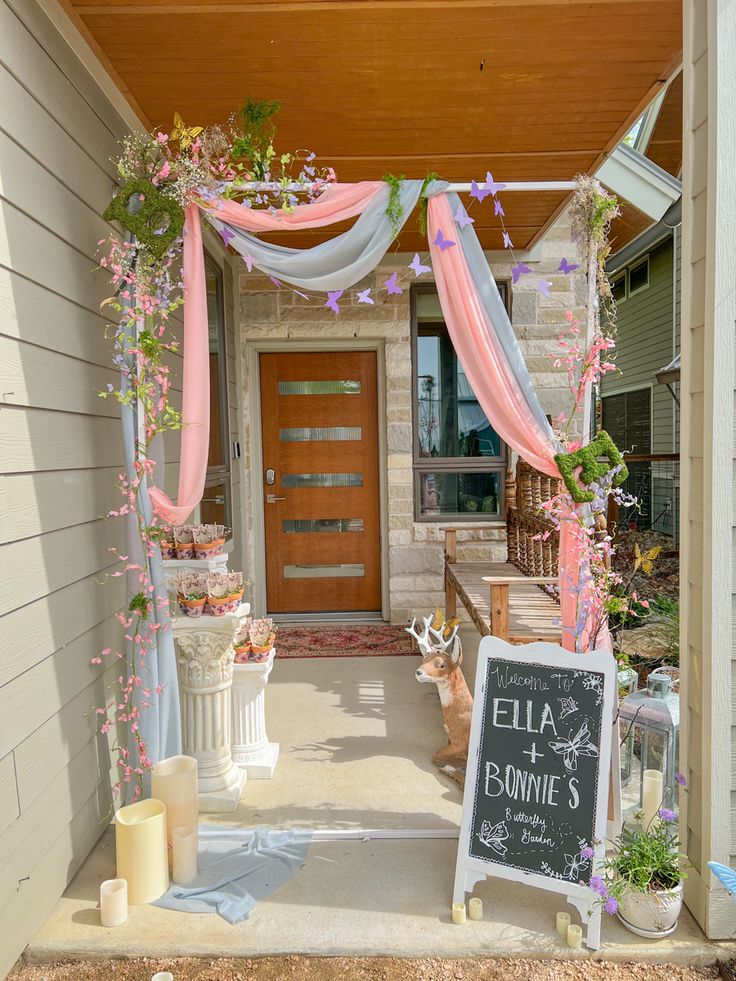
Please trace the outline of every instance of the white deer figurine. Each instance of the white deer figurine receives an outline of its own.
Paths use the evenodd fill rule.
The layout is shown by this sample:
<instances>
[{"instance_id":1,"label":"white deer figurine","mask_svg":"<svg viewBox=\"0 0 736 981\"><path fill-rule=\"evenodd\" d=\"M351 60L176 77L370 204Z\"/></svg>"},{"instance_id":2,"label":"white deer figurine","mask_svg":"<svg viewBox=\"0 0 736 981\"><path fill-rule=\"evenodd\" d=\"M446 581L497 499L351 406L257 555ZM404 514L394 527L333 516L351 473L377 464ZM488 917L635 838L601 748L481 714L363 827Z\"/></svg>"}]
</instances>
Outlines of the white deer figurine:
<instances>
[{"instance_id":1,"label":"white deer figurine","mask_svg":"<svg viewBox=\"0 0 736 981\"><path fill-rule=\"evenodd\" d=\"M436 684L440 697L445 731L448 735L448 744L433 755L433 762L441 770L464 787L472 712L473 700L460 666L462 661L462 645L457 635L458 625L457 621L446 622L440 611L436 610L434 616L423 617L423 630L417 631L415 618L407 630L417 641L423 658L422 663L416 671L416 677L419 682Z\"/></svg>"}]
</instances>

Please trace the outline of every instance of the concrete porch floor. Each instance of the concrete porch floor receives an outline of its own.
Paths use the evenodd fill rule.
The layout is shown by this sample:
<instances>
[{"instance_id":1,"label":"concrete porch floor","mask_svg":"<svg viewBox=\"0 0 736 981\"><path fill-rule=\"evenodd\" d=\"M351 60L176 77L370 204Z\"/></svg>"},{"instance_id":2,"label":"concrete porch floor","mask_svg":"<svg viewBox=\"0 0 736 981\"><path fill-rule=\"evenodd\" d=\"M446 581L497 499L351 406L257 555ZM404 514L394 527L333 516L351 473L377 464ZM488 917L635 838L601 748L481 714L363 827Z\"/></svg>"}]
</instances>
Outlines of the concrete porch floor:
<instances>
[{"instance_id":1,"label":"concrete porch floor","mask_svg":"<svg viewBox=\"0 0 736 981\"><path fill-rule=\"evenodd\" d=\"M565 904L558 896L499 880L488 880L475 890L484 901L486 920L455 927L448 917L456 850L455 840L324 841L313 844L303 870L251 913L249 920L232 927L215 914L184 914L148 906L132 908L126 925L109 931L99 926L97 903L100 880L114 876L114 835L107 831L29 947L28 958L48 960L97 957L250 956L284 953L327 955L589 957L586 951L570 951L555 934L553 914ZM436 689L414 681L415 660L409 657L277 660L267 695L269 738L281 742L281 756L274 780L248 782L237 814L222 823L285 828L452 830L459 826L461 790L431 765L431 754L445 741ZM735 953L736 945L708 942L686 910L675 935L656 943L633 936L615 919L605 918L601 956L607 959L704 964ZM478 639L472 628L464 631L467 682L472 686Z\"/></svg>"}]
</instances>

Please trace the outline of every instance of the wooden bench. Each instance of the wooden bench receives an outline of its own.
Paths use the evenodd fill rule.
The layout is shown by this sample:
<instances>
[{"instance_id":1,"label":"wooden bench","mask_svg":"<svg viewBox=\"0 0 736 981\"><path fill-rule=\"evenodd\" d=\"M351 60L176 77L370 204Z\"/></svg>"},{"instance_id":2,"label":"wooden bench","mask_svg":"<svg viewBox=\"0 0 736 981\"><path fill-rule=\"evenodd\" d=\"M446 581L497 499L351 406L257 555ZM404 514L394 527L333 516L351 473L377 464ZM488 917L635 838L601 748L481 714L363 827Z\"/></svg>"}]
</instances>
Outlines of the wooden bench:
<instances>
[{"instance_id":1,"label":"wooden bench","mask_svg":"<svg viewBox=\"0 0 736 981\"><path fill-rule=\"evenodd\" d=\"M539 641L561 642L560 605L554 590L557 585L558 536L555 530L539 511L540 503L557 492L557 482L520 461L515 476L510 472L506 480L507 518L507 562L457 562L457 528L445 529L445 614L448 619L456 615L458 598L482 635L492 635L517 644ZM470 532L488 531L488 526L461 529ZM547 531L545 541L539 537Z\"/></svg>"}]
</instances>

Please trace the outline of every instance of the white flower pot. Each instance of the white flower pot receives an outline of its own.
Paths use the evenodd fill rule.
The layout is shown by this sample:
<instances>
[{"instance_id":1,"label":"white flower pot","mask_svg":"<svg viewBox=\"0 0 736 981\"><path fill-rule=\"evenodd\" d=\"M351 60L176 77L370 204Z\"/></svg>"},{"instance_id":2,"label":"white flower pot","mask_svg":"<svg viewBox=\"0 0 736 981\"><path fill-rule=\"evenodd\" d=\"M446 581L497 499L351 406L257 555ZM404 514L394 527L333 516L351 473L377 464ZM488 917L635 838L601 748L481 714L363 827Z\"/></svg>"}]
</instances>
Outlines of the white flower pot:
<instances>
[{"instance_id":1,"label":"white flower pot","mask_svg":"<svg viewBox=\"0 0 736 981\"><path fill-rule=\"evenodd\" d=\"M630 888L625 891L619 905L618 916L622 923L631 931L640 936L651 938L658 938L667 936L675 931L683 902L683 882L672 890L663 890L644 893Z\"/></svg>"}]
</instances>

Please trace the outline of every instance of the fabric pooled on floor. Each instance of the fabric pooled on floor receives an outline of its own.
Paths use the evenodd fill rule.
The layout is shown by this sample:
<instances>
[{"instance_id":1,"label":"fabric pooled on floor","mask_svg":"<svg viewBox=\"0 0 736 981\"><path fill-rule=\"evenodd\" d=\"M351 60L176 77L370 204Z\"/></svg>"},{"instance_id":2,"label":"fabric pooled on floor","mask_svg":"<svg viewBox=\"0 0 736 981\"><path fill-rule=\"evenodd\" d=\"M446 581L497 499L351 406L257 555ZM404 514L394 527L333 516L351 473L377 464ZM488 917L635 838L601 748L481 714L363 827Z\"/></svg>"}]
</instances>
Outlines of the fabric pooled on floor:
<instances>
[{"instance_id":1,"label":"fabric pooled on floor","mask_svg":"<svg viewBox=\"0 0 736 981\"><path fill-rule=\"evenodd\" d=\"M199 870L196 880L185 886L172 884L168 890L154 905L174 910L197 913L216 912L232 925L246 918L256 904L291 879L304 865L310 842L304 832L274 831L266 829L244 830L202 825L200 829L198 864Z\"/></svg>"}]
</instances>

